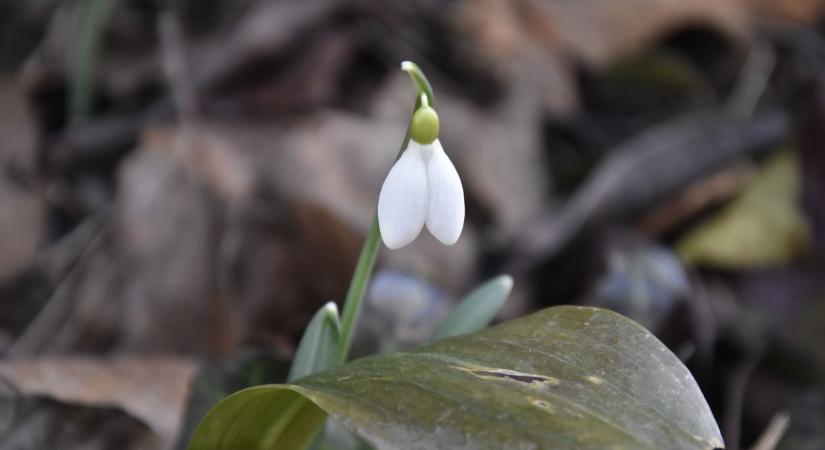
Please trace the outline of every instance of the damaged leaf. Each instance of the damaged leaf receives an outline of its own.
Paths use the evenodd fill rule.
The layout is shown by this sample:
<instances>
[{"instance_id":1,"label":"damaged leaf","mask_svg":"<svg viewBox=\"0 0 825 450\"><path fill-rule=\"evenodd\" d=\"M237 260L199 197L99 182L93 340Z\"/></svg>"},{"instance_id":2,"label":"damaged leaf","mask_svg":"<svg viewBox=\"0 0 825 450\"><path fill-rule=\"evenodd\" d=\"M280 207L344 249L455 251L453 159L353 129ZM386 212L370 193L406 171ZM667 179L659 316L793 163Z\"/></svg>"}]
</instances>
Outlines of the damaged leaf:
<instances>
[{"instance_id":1,"label":"damaged leaf","mask_svg":"<svg viewBox=\"0 0 825 450\"><path fill-rule=\"evenodd\" d=\"M233 448L246 449L305 448L328 413L382 449L398 448L415 449L471 448L476 449L539 448L711 449L723 446L720 433L707 404L691 374L672 352L641 326L613 312L595 308L559 306L473 334L442 340L413 351L365 358L288 385L267 385L247 389L229 396L207 415L190 442L189 449Z\"/></svg>"}]
</instances>

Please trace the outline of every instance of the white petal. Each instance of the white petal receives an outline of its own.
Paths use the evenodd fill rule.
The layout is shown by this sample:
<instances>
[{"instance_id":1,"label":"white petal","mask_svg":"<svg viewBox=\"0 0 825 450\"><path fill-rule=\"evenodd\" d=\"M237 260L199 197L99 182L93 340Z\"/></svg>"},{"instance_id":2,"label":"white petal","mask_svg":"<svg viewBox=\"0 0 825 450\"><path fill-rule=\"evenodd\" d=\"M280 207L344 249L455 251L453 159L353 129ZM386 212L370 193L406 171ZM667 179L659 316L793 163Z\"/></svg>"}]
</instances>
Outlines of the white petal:
<instances>
[{"instance_id":1,"label":"white petal","mask_svg":"<svg viewBox=\"0 0 825 450\"><path fill-rule=\"evenodd\" d=\"M381 236L386 246L393 250L405 246L414 240L420 232L427 216L428 202L427 176L425 163L421 156L420 145L411 141L399 160L395 163L386 178L379 194L378 207L378 218Z\"/></svg>"},{"instance_id":2,"label":"white petal","mask_svg":"<svg viewBox=\"0 0 825 450\"><path fill-rule=\"evenodd\" d=\"M432 153L427 164L427 175L429 194L429 209L426 224L429 231L440 241L446 245L452 245L457 241L462 231L465 214L465 209L463 189L459 176L454 166L444 151L439 141L437 140L430 145Z\"/></svg>"}]
</instances>

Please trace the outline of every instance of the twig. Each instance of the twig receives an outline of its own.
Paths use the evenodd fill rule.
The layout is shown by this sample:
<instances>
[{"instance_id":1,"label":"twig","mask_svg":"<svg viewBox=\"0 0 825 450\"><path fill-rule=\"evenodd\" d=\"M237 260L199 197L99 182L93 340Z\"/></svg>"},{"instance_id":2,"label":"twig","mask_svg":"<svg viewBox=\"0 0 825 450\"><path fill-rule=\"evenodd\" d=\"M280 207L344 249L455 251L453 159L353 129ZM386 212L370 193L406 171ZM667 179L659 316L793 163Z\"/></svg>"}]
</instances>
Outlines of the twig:
<instances>
[{"instance_id":1,"label":"twig","mask_svg":"<svg viewBox=\"0 0 825 450\"><path fill-rule=\"evenodd\" d=\"M37 257L37 265L43 268L48 276L54 281L64 277L79 260L83 255L89 245L100 232L105 221L105 212L86 219L71 230L58 241L40 251Z\"/></svg>"},{"instance_id":2,"label":"twig","mask_svg":"<svg viewBox=\"0 0 825 450\"><path fill-rule=\"evenodd\" d=\"M712 308L712 297L704 280L697 276L692 276L691 281L692 290L694 294L690 300L685 302L690 319L692 340L695 344L696 354L694 362L696 377L705 392L713 392L713 381L712 372L718 323Z\"/></svg>"},{"instance_id":3,"label":"twig","mask_svg":"<svg viewBox=\"0 0 825 450\"><path fill-rule=\"evenodd\" d=\"M158 16L157 28L160 40L160 48L164 72L168 83L172 98L181 122L186 124L191 122L198 118L198 112L195 88L193 84L189 67L185 41L179 20L171 10L165 10Z\"/></svg>"},{"instance_id":4,"label":"twig","mask_svg":"<svg viewBox=\"0 0 825 450\"><path fill-rule=\"evenodd\" d=\"M742 418L744 407L746 389L755 370L759 361L759 357L755 356L751 356L734 369L730 376L725 402L724 429L725 442L728 450L738 450L740 447Z\"/></svg>"},{"instance_id":5,"label":"twig","mask_svg":"<svg viewBox=\"0 0 825 450\"><path fill-rule=\"evenodd\" d=\"M691 217L711 205L731 198L740 191L744 183L753 176L756 171L752 162L744 162L722 170L689 186L668 203L646 215L637 223L640 228L650 234L660 236L674 229Z\"/></svg>"},{"instance_id":6,"label":"twig","mask_svg":"<svg viewBox=\"0 0 825 450\"><path fill-rule=\"evenodd\" d=\"M250 62L262 57L269 57L281 53L296 41L305 37L308 30L327 17L339 7L338 3L325 0L303 0L300 8L289 2L260 2L246 13L232 34L212 48L202 53L208 56L198 61L199 70L193 74L195 87L200 91L208 91L230 79L238 70L248 66Z\"/></svg>"},{"instance_id":7,"label":"twig","mask_svg":"<svg viewBox=\"0 0 825 450\"><path fill-rule=\"evenodd\" d=\"M786 432L790 424L790 413L786 411L782 411L775 414L760 437L751 449L752 450L774 450Z\"/></svg>"},{"instance_id":8,"label":"twig","mask_svg":"<svg viewBox=\"0 0 825 450\"><path fill-rule=\"evenodd\" d=\"M76 124L65 129L56 139L46 156L48 164L60 168L70 167L76 164L99 160L112 160L133 149L138 140L138 134L148 120L152 118L170 115L173 109L172 102L166 98L136 113L97 117L92 121Z\"/></svg>"},{"instance_id":9,"label":"twig","mask_svg":"<svg viewBox=\"0 0 825 450\"><path fill-rule=\"evenodd\" d=\"M724 167L744 156L760 151L782 139L790 125L790 117L783 110L759 114L747 120L733 119L722 111L707 111L652 128L614 149L556 216L540 218L509 246L515 250L509 273L519 273L552 256L566 243L587 227L609 220L626 217L658 202L699 178Z\"/></svg>"},{"instance_id":10,"label":"twig","mask_svg":"<svg viewBox=\"0 0 825 450\"><path fill-rule=\"evenodd\" d=\"M74 266L58 285L38 314L8 350L5 355L10 358L28 356L41 351L51 337L55 335L56 331L71 311L71 298L69 294L76 280L80 275L90 257L99 248L105 232L107 221L97 225L97 231L93 237L83 249Z\"/></svg>"},{"instance_id":11,"label":"twig","mask_svg":"<svg viewBox=\"0 0 825 450\"><path fill-rule=\"evenodd\" d=\"M732 93L728 99L725 108L726 112L735 118L746 119L753 115L759 102L763 95L776 66L777 59L775 51L768 44L757 44L749 53L740 73L739 78Z\"/></svg>"}]
</instances>

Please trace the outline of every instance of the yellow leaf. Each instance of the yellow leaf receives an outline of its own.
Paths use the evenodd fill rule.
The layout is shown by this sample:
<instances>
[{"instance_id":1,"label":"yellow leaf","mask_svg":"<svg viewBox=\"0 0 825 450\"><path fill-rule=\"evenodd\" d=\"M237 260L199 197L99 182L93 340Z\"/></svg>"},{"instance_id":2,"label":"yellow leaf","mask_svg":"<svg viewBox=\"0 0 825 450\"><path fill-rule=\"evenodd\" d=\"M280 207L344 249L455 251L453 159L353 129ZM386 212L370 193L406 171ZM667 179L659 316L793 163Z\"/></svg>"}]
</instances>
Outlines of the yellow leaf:
<instances>
[{"instance_id":1,"label":"yellow leaf","mask_svg":"<svg viewBox=\"0 0 825 450\"><path fill-rule=\"evenodd\" d=\"M757 268L784 264L799 256L808 248L809 238L808 226L798 205L800 179L796 155L789 151L783 151L770 158L734 201L715 216L700 224L679 241L676 247L679 254L687 264L709 266L727 269Z\"/></svg>"}]
</instances>

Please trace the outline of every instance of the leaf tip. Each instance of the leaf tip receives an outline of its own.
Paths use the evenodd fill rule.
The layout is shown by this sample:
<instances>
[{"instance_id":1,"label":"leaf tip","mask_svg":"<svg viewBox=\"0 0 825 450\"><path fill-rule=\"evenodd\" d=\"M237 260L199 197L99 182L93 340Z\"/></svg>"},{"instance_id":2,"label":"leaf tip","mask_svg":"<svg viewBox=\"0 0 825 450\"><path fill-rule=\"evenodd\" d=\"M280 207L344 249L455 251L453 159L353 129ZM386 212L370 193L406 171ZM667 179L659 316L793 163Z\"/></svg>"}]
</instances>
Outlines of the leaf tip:
<instances>
[{"instance_id":1,"label":"leaf tip","mask_svg":"<svg viewBox=\"0 0 825 450\"><path fill-rule=\"evenodd\" d=\"M339 312L337 304L333 301L328 301L322 308L324 312L325 317L330 318L328 319L333 319L337 322L339 318Z\"/></svg>"},{"instance_id":2,"label":"leaf tip","mask_svg":"<svg viewBox=\"0 0 825 450\"><path fill-rule=\"evenodd\" d=\"M514 281L512 277L508 274L503 274L498 277L497 280L501 285L503 289L508 293L511 291L514 285Z\"/></svg>"}]
</instances>

